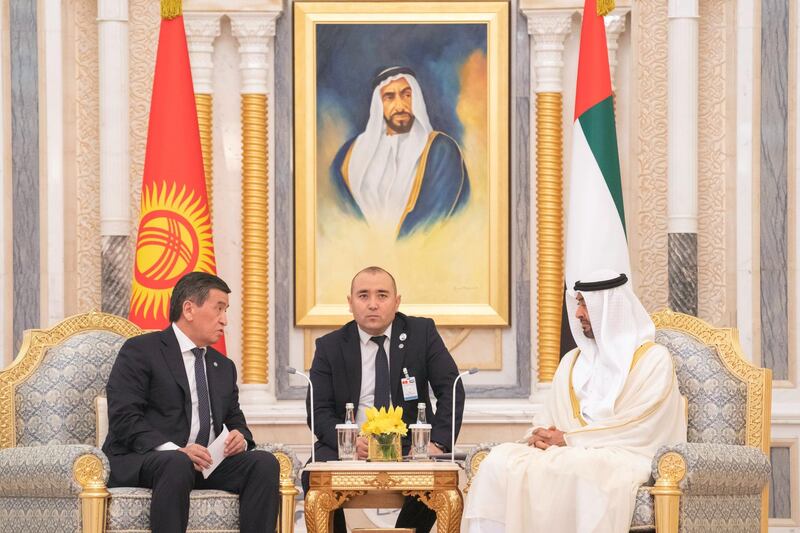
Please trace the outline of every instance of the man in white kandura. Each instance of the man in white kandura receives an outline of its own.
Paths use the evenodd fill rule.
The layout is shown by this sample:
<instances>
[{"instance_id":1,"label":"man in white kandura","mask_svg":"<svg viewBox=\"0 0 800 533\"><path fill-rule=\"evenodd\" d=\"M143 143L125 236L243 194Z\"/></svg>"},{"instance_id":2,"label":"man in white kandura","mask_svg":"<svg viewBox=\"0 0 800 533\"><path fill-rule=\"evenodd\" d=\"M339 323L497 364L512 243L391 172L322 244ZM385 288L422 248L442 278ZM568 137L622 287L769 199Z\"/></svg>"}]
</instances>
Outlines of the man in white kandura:
<instances>
[{"instance_id":1,"label":"man in white kandura","mask_svg":"<svg viewBox=\"0 0 800 533\"><path fill-rule=\"evenodd\" d=\"M570 326L578 347L564 356L556 372L544 412L537 416L523 443L508 443L495 447L481 464L468 495L464 516L470 533L514 532L519 533L620 533L629 531L637 489L649 479L653 456L660 446L686 441L685 401L680 394L671 356L665 347L654 342L655 325L632 291L626 276L607 271L600 271L576 283L573 291L567 291Z\"/></svg>"}]
</instances>

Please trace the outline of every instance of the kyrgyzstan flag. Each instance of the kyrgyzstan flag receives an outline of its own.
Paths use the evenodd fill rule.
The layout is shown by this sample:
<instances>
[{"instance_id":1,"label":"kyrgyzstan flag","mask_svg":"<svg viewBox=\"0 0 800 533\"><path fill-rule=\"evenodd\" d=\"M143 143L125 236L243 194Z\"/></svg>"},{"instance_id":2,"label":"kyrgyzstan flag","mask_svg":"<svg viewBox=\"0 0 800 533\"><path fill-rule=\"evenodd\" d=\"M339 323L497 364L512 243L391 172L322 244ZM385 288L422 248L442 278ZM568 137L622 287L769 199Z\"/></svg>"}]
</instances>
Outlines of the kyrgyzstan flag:
<instances>
[{"instance_id":1,"label":"kyrgyzstan flag","mask_svg":"<svg viewBox=\"0 0 800 533\"><path fill-rule=\"evenodd\" d=\"M173 287L182 276L196 270L216 274L210 210L207 194L193 87L180 0L161 0L162 16L155 70L142 187L142 192L129 320L146 329L164 329L169 323L169 301ZM224 353L224 337L214 346Z\"/></svg>"},{"instance_id":2,"label":"kyrgyzstan flag","mask_svg":"<svg viewBox=\"0 0 800 533\"><path fill-rule=\"evenodd\" d=\"M598 15L597 2L608 3L603 0L585 0L581 33L573 132L567 218L565 275L567 287L571 289L576 281L599 269L610 269L630 276L630 262L627 244L613 99L603 16Z\"/></svg>"}]
</instances>

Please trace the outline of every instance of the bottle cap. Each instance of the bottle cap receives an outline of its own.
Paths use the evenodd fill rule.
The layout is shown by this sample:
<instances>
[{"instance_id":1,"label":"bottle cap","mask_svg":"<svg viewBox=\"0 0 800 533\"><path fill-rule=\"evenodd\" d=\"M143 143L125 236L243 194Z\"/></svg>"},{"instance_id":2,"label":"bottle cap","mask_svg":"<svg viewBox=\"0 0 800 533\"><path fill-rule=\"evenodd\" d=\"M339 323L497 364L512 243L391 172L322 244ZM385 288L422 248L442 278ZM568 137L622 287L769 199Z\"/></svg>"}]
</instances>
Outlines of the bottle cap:
<instances>
[{"instance_id":1,"label":"bottle cap","mask_svg":"<svg viewBox=\"0 0 800 533\"><path fill-rule=\"evenodd\" d=\"M418 404L418 408L421 407L425 407L426 405L426 403L424 402L419 402Z\"/></svg>"},{"instance_id":2,"label":"bottle cap","mask_svg":"<svg viewBox=\"0 0 800 533\"><path fill-rule=\"evenodd\" d=\"M346 403L345 407L347 408L345 409L349 408L353 408L355 404L347 402L349 403Z\"/></svg>"}]
</instances>

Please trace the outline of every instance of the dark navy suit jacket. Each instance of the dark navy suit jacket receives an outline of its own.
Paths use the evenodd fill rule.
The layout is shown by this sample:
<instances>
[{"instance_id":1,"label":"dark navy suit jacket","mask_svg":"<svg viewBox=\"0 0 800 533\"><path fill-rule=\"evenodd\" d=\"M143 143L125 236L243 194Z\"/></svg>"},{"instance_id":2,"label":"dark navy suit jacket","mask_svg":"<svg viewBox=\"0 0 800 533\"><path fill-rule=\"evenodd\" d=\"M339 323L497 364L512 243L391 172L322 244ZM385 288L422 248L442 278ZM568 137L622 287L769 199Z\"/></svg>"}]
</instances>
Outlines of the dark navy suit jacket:
<instances>
[{"instance_id":1,"label":"dark navy suit jacket","mask_svg":"<svg viewBox=\"0 0 800 533\"><path fill-rule=\"evenodd\" d=\"M453 384L458 372L455 362L445 346L432 320L397 313L393 323L389 357L390 361L390 381L392 404L403 407L403 419L408 425L416 422L418 401L427 404L427 420L432 425L431 440L450 448L451 438ZM336 450L338 446L335 425L344 421L346 403L352 403L358 408L361 387L362 369L360 339L355 321L351 321L341 328L318 339L309 377L314 385L315 432L320 444ZM416 379L418 399L404 401L401 383L404 368ZM459 382L456 393L456 436L460 429L464 403L464 386ZM437 400L437 409L434 415L429 396L429 385ZM410 445L410 431L403 441L403 449L407 450ZM307 394L307 422L310 428L310 402Z\"/></svg>"},{"instance_id":2,"label":"dark navy suit jacket","mask_svg":"<svg viewBox=\"0 0 800 533\"><path fill-rule=\"evenodd\" d=\"M146 453L167 442L172 442L182 447L188 443L191 424L191 396L183 359L175 333L170 325L166 330L143 334L129 339L123 344L113 366L106 389L109 413L109 432L102 449L109 459L111 470L110 486L138 486L140 469ZM230 431L239 430L248 442L248 450L255 446L238 401L237 373L233 362L209 346L206 355L206 370L215 435L221 434L223 423Z\"/></svg>"}]
</instances>

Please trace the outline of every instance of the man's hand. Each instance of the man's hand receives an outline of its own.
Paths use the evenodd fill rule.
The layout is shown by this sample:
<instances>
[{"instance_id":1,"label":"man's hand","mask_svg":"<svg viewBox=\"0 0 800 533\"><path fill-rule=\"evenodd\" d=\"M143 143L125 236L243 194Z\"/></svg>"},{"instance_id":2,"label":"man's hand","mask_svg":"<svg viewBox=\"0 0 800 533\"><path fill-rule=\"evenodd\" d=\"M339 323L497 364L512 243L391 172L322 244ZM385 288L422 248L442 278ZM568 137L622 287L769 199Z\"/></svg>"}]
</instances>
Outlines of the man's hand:
<instances>
[{"instance_id":1,"label":"man's hand","mask_svg":"<svg viewBox=\"0 0 800 533\"><path fill-rule=\"evenodd\" d=\"M564 433L553 426L552 426L547 429L543 428L536 428L531 436L528 440L528 445L544 450L552 446L565 446Z\"/></svg>"},{"instance_id":2,"label":"man's hand","mask_svg":"<svg viewBox=\"0 0 800 533\"><path fill-rule=\"evenodd\" d=\"M427 452L429 456L436 455L440 455L446 453L446 452L441 449L437 446L431 442L430 441L427 447Z\"/></svg>"},{"instance_id":3,"label":"man's hand","mask_svg":"<svg viewBox=\"0 0 800 533\"><path fill-rule=\"evenodd\" d=\"M227 457L246 451L247 447L247 442L244 436L237 430L231 430L225 440L224 456Z\"/></svg>"},{"instance_id":4,"label":"man's hand","mask_svg":"<svg viewBox=\"0 0 800 533\"><path fill-rule=\"evenodd\" d=\"M178 450L188 455L194 465L194 469L199 472L208 467L212 464L212 460L207 448L195 443L193 443L183 448L179 448Z\"/></svg>"},{"instance_id":5,"label":"man's hand","mask_svg":"<svg viewBox=\"0 0 800 533\"><path fill-rule=\"evenodd\" d=\"M359 460L363 460L367 458L368 454L368 441L367 437L362 436L358 436L356 442L356 447L357 457Z\"/></svg>"}]
</instances>

